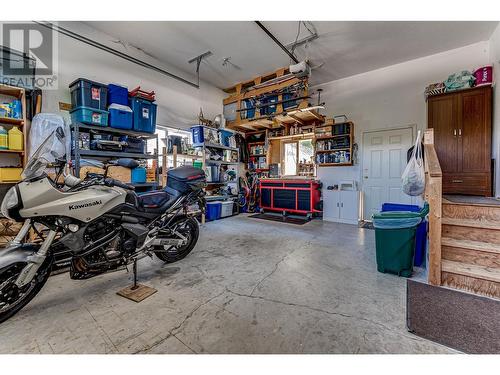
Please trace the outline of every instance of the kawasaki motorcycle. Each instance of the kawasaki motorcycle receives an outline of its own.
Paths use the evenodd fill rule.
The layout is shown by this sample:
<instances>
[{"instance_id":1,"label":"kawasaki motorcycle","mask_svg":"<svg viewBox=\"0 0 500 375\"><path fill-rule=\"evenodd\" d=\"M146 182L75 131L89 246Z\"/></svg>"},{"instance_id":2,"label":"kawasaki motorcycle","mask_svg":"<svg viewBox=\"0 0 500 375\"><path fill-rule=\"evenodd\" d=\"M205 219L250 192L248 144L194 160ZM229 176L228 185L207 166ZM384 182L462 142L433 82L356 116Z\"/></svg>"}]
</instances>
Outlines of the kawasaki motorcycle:
<instances>
[{"instance_id":1,"label":"kawasaki motorcycle","mask_svg":"<svg viewBox=\"0 0 500 375\"><path fill-rule=\"evenodd\" d=\"M1 205L1 212L6 217L24 223L17 236L4 248L0 249L0 323L14 315L33 299L48 279L57 254L66 253L70 255L70 278L75 279L86 279L105 272L123 268L143 257L155 255L161 260L168 263L175 262L186 257L198 242L199 226L195 217L203 212L205 205L203 188L206 184L206 176L200 168L182 167L167 171L168 184L164 190L137 195L133 186L107 177L107 169L103 175L89 173L83 180L65 172L68 163L64 157L67 152L63 128L57 128L40 146L27 163L20 182L8 190ZM131 159L120 159L118 165L133 167L138 163ZM54 172L56 178L49 178L48 167Z\"/></svg>"}]
</instances>

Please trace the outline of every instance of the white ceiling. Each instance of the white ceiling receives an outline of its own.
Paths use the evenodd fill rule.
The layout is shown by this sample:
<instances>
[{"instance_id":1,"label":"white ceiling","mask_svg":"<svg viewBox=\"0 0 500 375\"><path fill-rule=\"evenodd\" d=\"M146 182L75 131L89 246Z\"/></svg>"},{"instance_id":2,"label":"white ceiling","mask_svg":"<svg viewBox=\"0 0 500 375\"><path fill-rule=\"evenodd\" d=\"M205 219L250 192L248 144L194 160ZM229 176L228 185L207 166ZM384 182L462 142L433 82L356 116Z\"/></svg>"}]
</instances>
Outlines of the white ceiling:
<instances>
[{"instance_id":1,"label":"white ceiling","mask_svg":"<svg viewBox=\"0 0 500 375\"><path fill-rule=\"evenodd\" d=\"M204 60L200 70L201 78L221 88L227 87L290 64L290 59L254 22L246 21L224 22L99 22L87 22L87 24L121 41L139 48L158 59L191 74L195 73L195 64L188 64L188 60L210 50L214 54ZM311 30L316 29L320 38L296 49L295 53L299 60L309 58L314 66L321 66L313 71L312 83L321 83L330 81L471 44L488 39L499 22L346 22L316 21L308 24ZM297 36L299 21L262 22L284 45L294 42ZM230 65L222 66L224 57L229 57L241 70ZM298 40L310 34L303 23Z\"/></svg>"}]
</instances>

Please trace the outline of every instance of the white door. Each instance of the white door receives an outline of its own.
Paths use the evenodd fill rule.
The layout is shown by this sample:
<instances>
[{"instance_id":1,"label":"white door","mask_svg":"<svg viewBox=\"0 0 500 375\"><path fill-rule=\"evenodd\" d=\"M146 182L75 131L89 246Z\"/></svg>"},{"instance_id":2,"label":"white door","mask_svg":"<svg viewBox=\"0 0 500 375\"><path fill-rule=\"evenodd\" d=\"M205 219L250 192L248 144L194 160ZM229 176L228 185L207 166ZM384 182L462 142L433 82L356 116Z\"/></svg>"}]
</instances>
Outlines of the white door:
<instances>
[{"instance_id":1,"label":"white door","mask_svg":"<svg viewBox=\"0 0 500 375\"><path fill-rule=\"evenodd\" d=\"M363 134L363 173L362 177L363 181L364 206L364 220L370 220L373 213L379 212L383 203L389 202L393 203L412 204L412 199L402 191L401 180L401 176L407 162L407 151L413 144L413 128L405 128L403 129L378 131L374 132L368 132Z\"/></svg>"}]
</instances>

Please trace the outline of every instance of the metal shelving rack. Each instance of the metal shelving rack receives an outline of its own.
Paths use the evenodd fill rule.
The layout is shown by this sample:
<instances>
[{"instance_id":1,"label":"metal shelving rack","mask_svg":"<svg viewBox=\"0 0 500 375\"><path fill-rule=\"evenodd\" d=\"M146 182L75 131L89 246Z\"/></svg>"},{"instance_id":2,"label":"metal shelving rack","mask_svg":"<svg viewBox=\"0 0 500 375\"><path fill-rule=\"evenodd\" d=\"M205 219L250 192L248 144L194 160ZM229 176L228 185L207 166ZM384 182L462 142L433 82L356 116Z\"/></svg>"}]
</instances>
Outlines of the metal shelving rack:
<instances>
[{"instance_id":1,"label":"metal shelving rack","mask_svg":"<svg viewBox=\"0 0 500 375\"><path fill-rule=\"evenodd\" d=\"M138 159L156 159L156 181L154 182L139 183L131 184L138 188L157 188L159 185L159 157L158 153L159 147L158 135L154 134L129 130L125 130L108 127L104 127L89 125L81 123L73 123L71 127L73 135L74 144L72 150L72 156L74 161L74 172L76 176L79 176L80 170L80 156L88 156L101 159L129 158ZM146 141L149 139L156 139L156 148L152 154L131 153L116 151L84 150L80 149L78 140L79 138L80 129L91 130L99 132L112 133L118 135L128 135L145 139Z\"/></svg>"},{"instance_id":2,"label":"metal shelving rack","mask_svg":"<svg viewBox=\"0 0 500 375\"><path fill-rule=\"evenodd\" d=\"M228 150L237 152L239 160L239 148L235 147L231 147L225 146L218 144L206 142L201 146L195 146L202 149L202 167L205 171L207 165L231 165L236 166L238 171L239 166L239 162L220 161L214 160L207 160L207 154L206 149L210 148L222 150ZM222 201L237 198L238 194L232 195L218 195L206 196L206 201ZM216 187L226 185L229 183L236 183L237 190L239 190L239 181L237 180L235 181L227 181L209 182L207 185L210 187L214 186Z\"/></svg>"}]
</instances>

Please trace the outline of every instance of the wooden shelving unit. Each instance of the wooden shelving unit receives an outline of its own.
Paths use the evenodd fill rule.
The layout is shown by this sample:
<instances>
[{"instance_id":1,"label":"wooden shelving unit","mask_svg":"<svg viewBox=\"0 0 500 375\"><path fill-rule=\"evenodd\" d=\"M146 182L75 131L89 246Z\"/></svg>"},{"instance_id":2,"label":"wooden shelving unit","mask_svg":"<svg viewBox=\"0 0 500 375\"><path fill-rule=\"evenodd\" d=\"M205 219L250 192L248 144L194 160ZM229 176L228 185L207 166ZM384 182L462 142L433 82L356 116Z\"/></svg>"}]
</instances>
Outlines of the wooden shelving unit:
<instances>
[{"instance_id":1,"label":"wooden shelving unit","mask_svg":"<svg viewBox=\"0 0 500 375\"><path fill-rule=\"evenodd\" d=\"M353 166L354 125L353 122L345 122L347 123L322 125L314 130L320 129L324 131L325 135L315 135L315 162L318 167L347 166ZM343 139L347 139L347 146L340 143L340 147L336 145L337 141ZM323 147L318 147L318 145L323 145ZM336 159L340 161L332 161Z\"/></svg>"},{"instance_id":2,"label":"wooden shelving unit","mask_svg":"<svg viewBox=\"0 0 500 375\"><path fill-rule=\"evenodd\" d=\"M233 106L236 114L235 120L227 121L226 127L232 129L246 132L280 127L282 123L293 123L307 121L314 119L320 119L322 116L314 110L307 110L308 105L308 82L307 78L297 78L292 74L290 74L288 66L272 72L238 84L224 90L229 96L223 100L224 106ZM246 102L264 96L269 97L274 97L276 100L263 105L259 105L252 107L246 107ZM289 99L285 99L285 93L282 91L293 87L297 89L297 85L301 85L300 93ZM276 107L273 112L261 115L261 109L270 106ZM295 102L296 105L288 107L287 103Z\"/></svg>"},{"instance_id":3,"label":"wooden shelving unit","mask_svg":"<svg viewBox=\"0 0 500 375\"><path fill-rule=\"evenodd\" d=\"M25 168L28 154L27 153L27 137L29 133L29 123L27 122L26 111L26 96L25 89L7 85L0 84L0 95L2 99L5 97L17 99L21 101L22 111L22 117L21 119L6 117L0 117L0 123L7 131L16 126L23 134L23 150L0 150L0 159L5 159L5 162L1 164L11 163L12 157L7 155L19 156L15 166L13 161L11 167ZM13 184L18 181L9 181L0 183L4 184ZM8 162L4 157L9 157Z\"/></svg>"}]
</instances>

